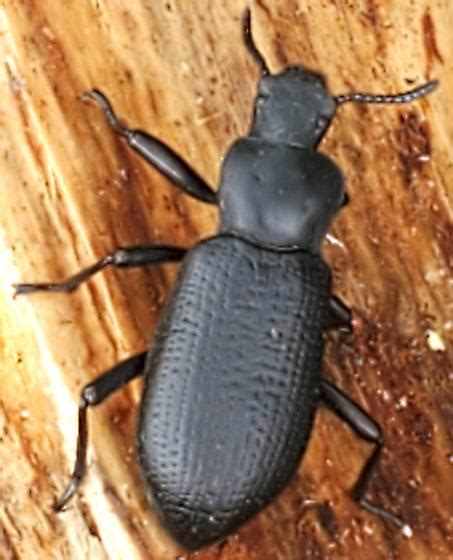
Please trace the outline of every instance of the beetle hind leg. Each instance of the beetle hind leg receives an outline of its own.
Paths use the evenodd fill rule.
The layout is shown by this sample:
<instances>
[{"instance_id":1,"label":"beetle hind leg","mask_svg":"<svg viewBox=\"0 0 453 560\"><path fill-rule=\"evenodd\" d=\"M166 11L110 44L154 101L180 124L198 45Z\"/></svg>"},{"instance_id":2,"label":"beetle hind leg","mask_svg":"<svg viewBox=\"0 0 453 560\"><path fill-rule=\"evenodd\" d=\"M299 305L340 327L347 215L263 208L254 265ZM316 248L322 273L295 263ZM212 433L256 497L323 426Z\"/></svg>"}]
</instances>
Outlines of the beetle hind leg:
<instances>
[{"instance_id":1,"label":"beetle hind leg","mask_svg":"<svg viewBox=\"0 0 453 560\"><path fill-rule=\"evenodd\" d=\"M411 536L412 532L411 528L402 519L392 512L377 505L367 499L364 495L367 489L369 481L379 460L383 446L383 441L380 439L375 442L375 448L362 470L351 492L352 498L363 508L371 513L380 517L396 525L402 532L406 536Z\"/></svg>"},{"instance_id":2,"label":"beetle hind leg","mask_svg":"<svg viewBox=\"0 0 453 560\"><path fill-rule=\"evenodd\" d=\"M351 492L352 498L362 507L368 511L397 526L405 536L410 537L412 533L411 528L399 517L394 513L378 505L371 502L365 497L365 493L372 475L380 457L383 445L383 441L380 427L362 408L336 387L328 381L323 379L322 382L322 396L326 404L345 421L350 425L357 435L369 442L374 444L375 448L373 452L363 468Z\"/></svg>"},{"instance_id":3,"label":"beetle hind leg","mask_svg":"<svg viewBox=\"0 0 453 560\"><path fill-rule=\"evenodd\" d=\"M86 462L88 439L88 431L87 416L88 408L101 403L111 394L136 377L143 373L147 352L135 355L119 364L118 364L88 384L82 389L78 417L78 430L76 459L71 477L69 482L61 496L54 502L52 509L57 512L62 511L69 501L77 491L83 479L86 469Z\"/></svg>"}]
</instances>

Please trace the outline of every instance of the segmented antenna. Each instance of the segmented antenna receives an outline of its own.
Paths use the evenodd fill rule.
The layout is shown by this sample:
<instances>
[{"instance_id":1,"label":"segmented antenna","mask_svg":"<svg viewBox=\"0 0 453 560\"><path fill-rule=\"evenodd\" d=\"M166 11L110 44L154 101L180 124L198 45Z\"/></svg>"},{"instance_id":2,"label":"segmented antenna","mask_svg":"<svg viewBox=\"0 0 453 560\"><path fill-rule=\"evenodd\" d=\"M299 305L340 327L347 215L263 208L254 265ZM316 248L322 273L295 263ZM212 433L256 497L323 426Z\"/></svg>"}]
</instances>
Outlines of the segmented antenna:
<instances>
[{"instance_id":1,"label":"segmented antenna","mask_svg":"<svg viewBox=\"0 0 453 560\"><path fill-rule=\"evenodd\" d=\"M266 76L270 74L269 68L268 68L264 59L261 54L258 50L254 42L251 32L251 16L250 9L247 7L242 18L242 25L243 39L246 47L249 52L260 69L262 76Z\"/></svg>"},{"instance_id":2,"label":"segmented antenna","mask_svg":"<svg viewBox=\"0 0 453 560\"><path fill-rule=\"evenodd\" d=\"M434 91L438 86L438 80L432 80L414 89L401 93L392 95L388 95L360 93L352 93L335 96L334 99L338 105L348 102L368 103L379 104L393 104L408 103L427 95Z\"/></svg>"}]
</instances>

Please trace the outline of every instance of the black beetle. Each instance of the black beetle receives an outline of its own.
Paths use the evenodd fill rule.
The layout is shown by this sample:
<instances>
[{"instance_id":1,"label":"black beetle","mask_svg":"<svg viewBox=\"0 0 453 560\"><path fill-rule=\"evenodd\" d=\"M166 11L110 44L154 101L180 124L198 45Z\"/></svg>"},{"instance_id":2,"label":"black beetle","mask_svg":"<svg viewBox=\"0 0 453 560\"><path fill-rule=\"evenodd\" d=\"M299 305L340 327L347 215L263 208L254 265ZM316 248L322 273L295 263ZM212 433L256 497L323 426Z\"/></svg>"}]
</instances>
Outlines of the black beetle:
<instances>
[{"instance_id":1,"label":"black beetle","mask_svg":"<svg viewBox=\"0 0 453 560\"><path fill-rule=\"evenodd\" d=\"M247 137L235 141L223 163L219 193L215 192L176 154L155 137L128 128L117 119L107 98L96 89L85 95L100 103L112 128L140 154L187 194L220 207L219 233L188 250L169 246L130 247L119 249L64 282L56 284L17 284L16 294L44 291L70 292L96 272L109 265L124 267L183 260L179 278L159 325L151 349L126 360L85 386L81 394L77 456L70 483L53 508L60 511L75 493L84 475L87 445L87 411L136 376L145 374L138 435L139 461L150 500L170 533L186 550L196 550L224 538L272 501L296 471L307 445L317 404L322 401L339 414L363 438L376 445L351 492L354 499L363 507L400 527L407 534L411 531L398 516L368 501L363 495L382 448L381 428L356 404L320 375L324 332L331 328L351 328L351 311L331 293L330 271L320 256L321 243L335 215L347 201L340 169L326 156L315 151L339 104L349 101L372 103L408 103L434 90L435 80L403 94L380 96L356 93L333 97L328 92L322 76L297 66L272 76L251 38L249 10L243 19L244 42L262 71L251 129Z\"/></svg>"}]
</instances>

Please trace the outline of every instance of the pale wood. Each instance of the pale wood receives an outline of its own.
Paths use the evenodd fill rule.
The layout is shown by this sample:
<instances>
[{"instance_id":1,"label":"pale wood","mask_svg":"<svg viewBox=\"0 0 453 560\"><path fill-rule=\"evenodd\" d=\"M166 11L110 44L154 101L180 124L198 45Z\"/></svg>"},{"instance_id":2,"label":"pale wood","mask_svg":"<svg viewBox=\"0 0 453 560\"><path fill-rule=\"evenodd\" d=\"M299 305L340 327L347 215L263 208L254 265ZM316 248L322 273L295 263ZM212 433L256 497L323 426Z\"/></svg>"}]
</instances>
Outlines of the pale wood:
<instances>
[{"instance_id":1,"label":"pale wood","mask_svg":"<svg viewBox=\"0 0 453 560\"><path fill-rule=\"evenodd\" d=\"M177 553L146 504L134 458L134 426L141 382L134 383L91 414L90 469L83 488L66 513L56 516L48 507L66 483L75 452L77 402L81 386L120 359L146 348L177 267L102 273L74 294L11 299L13 282L62 279L118 245L159 242L188 245L215 232L216 210L188 199L142 163L109 131L97 106L77 100L80 93L94 86L108 94L120 116L162 138L183 156L213 185L217 182L221 158L231 141L248 129L258 74L241 41L239 20L245 3L196 0L192 2L5 0L0 7L1 97L1 336L0 451L0 559L171 559ZM388 448L369 493L400 513L414 529L410 540L356 507L346 494L370 450L329 413L322 411L299 474L277 502L225 542L196 555L200 559L363 559L443 560L453 556L452 313L452 242L453 124L452 103L453 4L441 1L333 2L279 0L252 3L255 39L275 72L287 63L301 63L324 73L334 94L354 89L393 93L437 76L442 83L438 93L409 107L342 107L321 148L343 167L352 203L339 216L323 254L334 269L335 291L357 311L357 327L353 336L329 335L325 372L381 422Z\"/></svg>"}]
</instances>

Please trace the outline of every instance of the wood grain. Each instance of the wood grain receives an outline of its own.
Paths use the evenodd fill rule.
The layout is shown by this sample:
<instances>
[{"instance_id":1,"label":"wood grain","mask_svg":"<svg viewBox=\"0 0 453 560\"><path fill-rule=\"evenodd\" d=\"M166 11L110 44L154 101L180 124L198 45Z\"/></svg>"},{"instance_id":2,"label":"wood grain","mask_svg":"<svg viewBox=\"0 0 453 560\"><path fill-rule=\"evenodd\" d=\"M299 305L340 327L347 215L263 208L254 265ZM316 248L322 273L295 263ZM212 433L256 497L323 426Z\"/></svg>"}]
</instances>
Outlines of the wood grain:
<instances>
[{"instance_id":1,"label":"wood grain","mask_svg":"<svg viewBox=\"0 0 453 560\"><path fill-rule=\"evenodd\" d=\"M212 184L216 185L223 154L234 138L247 133L258 75L240 39L240 18L245 2L114 0L110 1L4 0L0 6L1 87L0 124L1 377L0 410L0 559L172 559L178 551L162 530L145 500L134 458L134 428L141 381L137 381L90 414L90 469L81 491L66 512L55 516L48 507L67 482L75 451L77 402L80 388L100 372L147 345L176 273L176 266L102 273L71 296L51 294L12 299L13 282L62 279L120 245L165 242L188 246L215 232L216 212L174 190L157 172L144 166L107 127L98 106L79 100L80 93L97 86L110 97L117 111L132 126L145 128L177 150ZM321 148L343 168L351 202L338 218L323 251L334 272L335 290L356 312L356 329L352 336L329 334L325 372L380 422L388 446L372 483L369 496L398 512L414 528L411 540L356 507L347 493L370 450L332 415L321 409L313 436L299 473L278 501L225 542L190 557L202 560L422 559L441 560L453 557L453 368L452 343L453 315L452 264L453 104L453 3L441 1L257 1L252 4L254 36L274 72L296 62L324 73L333 94L354 90L395 93L437 76L442 84L437 93L414 104L400 107L342 106Z\"/></svg>"}]
</instances>

